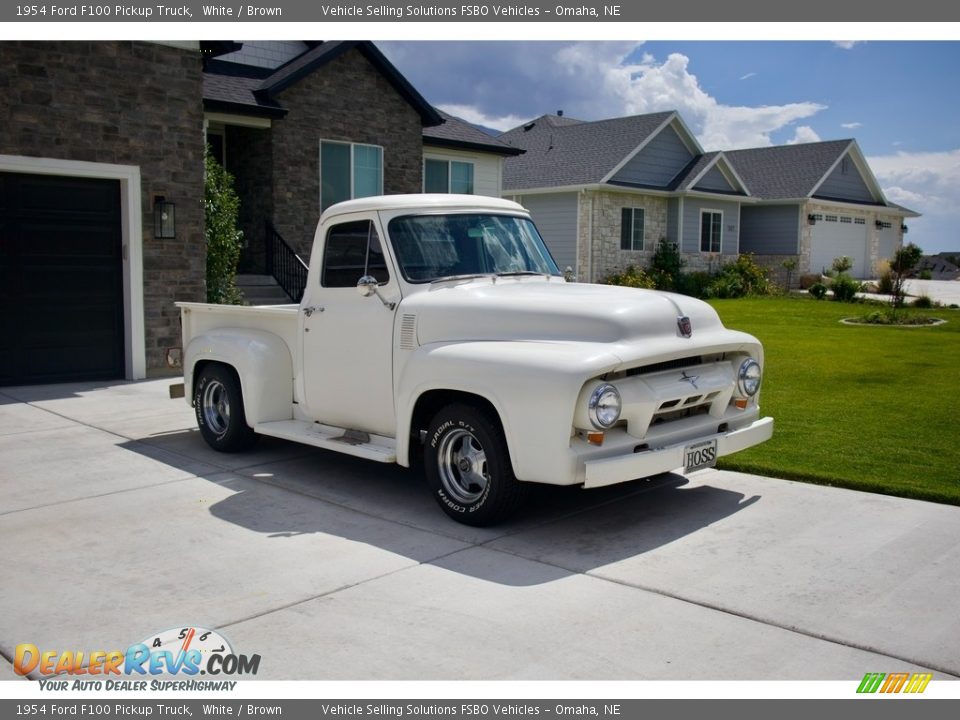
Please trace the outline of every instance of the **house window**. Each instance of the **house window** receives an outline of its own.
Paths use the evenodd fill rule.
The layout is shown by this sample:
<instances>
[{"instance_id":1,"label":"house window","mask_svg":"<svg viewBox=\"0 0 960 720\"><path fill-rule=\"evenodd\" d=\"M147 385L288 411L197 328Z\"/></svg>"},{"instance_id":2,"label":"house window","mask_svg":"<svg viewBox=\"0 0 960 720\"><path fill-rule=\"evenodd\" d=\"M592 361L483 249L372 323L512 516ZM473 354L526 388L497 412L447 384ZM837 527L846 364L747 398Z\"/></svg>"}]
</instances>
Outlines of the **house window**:
<instances>
[{"instance_id":1,"label":"house window","mask_svg":"<svg viewBox=\"0 0 960 720\"><path fill-rule=\"evenodd\" d=\"M700 246L701 252L717 253L721 251L722 235L722 212L709 210L705 210L701 212L701 224L700 233L701 239Z\"/></svg>"},{"instance_id":2,"label":"house window","mask_svg":"<svg viewBox=\"0 0 960 720\"><path fill-rule=\"evenodd\" d=\"M640 251L644 250L644 221L645 217L643 208L622 208L621 221L621 250L634 251Z\"/></svg>"},{"instance_id":3,"label":"house window","mask_svg":"<svg viewBox=\"0 0 960 720\"><path fill-rule=\"evenodd\" d=\"M451 193L474 194L474 163L430 159L426 159L424 165L424 192L433 193Z\"/></svg>"},{"instance_id":4,"label":"house window","mask_svg":"<svg viewBox=\"0 0 960 720\"><path fill-rule=\"evenodd\" d=\"M320 165L321 211L338 202L351 199L383 194L383 149L378 146L326 141L320 141Z\"/></svg>"}]
</instances>

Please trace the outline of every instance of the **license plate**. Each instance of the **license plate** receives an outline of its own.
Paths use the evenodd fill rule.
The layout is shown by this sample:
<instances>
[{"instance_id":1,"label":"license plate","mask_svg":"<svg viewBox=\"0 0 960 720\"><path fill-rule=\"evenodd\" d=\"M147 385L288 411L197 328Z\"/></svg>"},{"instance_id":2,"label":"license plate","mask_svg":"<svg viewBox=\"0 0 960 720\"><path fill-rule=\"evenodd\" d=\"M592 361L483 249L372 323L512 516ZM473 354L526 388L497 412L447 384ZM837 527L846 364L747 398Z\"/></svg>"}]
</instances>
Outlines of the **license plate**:
<instances>
[{"instance_id":1,"label":"license plate","mask_svg":"<svg viewBox=\"0 0 960 720\"><path fill-rule=\"evenodd\" d=\"M685 472L690 472L701 469L715 466L717 459L717 441L715 439L687 446L684 452L684 468Z\"/></svg>"}]
</instances>

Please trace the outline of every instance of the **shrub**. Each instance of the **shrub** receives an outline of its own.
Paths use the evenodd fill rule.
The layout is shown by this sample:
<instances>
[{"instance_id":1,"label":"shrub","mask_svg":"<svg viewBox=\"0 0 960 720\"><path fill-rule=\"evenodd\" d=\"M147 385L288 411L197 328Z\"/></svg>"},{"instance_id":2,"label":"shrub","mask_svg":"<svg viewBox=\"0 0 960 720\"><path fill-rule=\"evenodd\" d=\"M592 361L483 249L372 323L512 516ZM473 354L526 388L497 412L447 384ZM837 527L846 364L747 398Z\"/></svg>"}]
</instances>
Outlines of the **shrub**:
<instances>
[{"instance_id":1,"label":"shrub","mask_svg":"<svg viewBox=\"0 0 960 720\"><path fill-rule=\"evenodd\" d=\"M802 274L799 279L800 289L809 290L812 285L820 283L820 276L816 274Z\"/></svg>"},{"instance_id":2,"label":"shrub","mask_svg":"<svg viewBox=\"0 0 960 720\"><path fill-rule=\"evenodd\" d=\"M611 285L647 289L654 289L656 286L654 279L643 270L633 265L629 265L623 272L615 272L602 279L600 283Z\"/></svg>"},{"instance_id":3,"label":"shrub","mask_svg":"<svg viewBox=\"0 0 960 720\"><path fill-rule=\"evenodd\" d=\"M890 264L893 275L892 303L894 307L902 307L905 295L903 287L908 274L917 264L922 256L922 250L912 242L897 250Z\"/></svg>"},{"instance_id":4,"label":"shrub","mask_svg":"<svg viewBox=\"0 0 960 720\"><path fill-rule=\"evenodd\" d=\"M808 289L809 294L818 300L822 300L826 295L829 289L823 284L818 282L811 285Z\"/></svg>"},{"instance_id":5,"label":"shrub","mask_svg":"<svg viewBox=\"0 0 960 720\"><path fill-rule=\"evenodd\" d=\"M933 308L935 304L929 296L925 295L922 295L915 298L912 303L912 306L916 308L927 309Z\"/></svg>"},{"instance_id":6,"label":"shrub","mask_svg":"<svg viewBox=\"0 0 960 720\"><path fill-rule=\"evenodd\" d=\"M888 295L893 293L894 282L892 272L888 269L880 275L877 286L877 292L879 293Z\"/></svg>"},{"instance_id":7,"label":"shrub","mask_svg":"<svg viewBox=\"0 0 960 720\"><path fill-rule=\"evenodd\" d=\"M845 273L841 272L833 279L831 287L833 294L833 300L843 302L852 302L856 299L856 295L861 289L861 283L855 280Z\"/></svg>"},{"instance_id":8,"label":"shrub","mask_svg":"<svg viewBox=\"0 0 960 720\"><path fill-rule=\"evenodd\" d=\"M848 271L852 268L852 258L845 256L834 258L832 265L832 269L838 274L846 273Z\"/></svg>"},{"instance_id":9,"label":"shrub","mask_svg":"<svg viewBox=\"0 0 960 720\"><path fill-rule=\"evenodd\" d=\"M703 298L707 297L708 288L715 278L711 273L704 271L695 271L690 273L684 273L679 276L678 281L675 285L676 291L686 295L699 298Z\"/></svg>"},{"instance_id":10,"label":"shrub","mask_svg":"<svg viewBox=\"0 0 960 720\"><path fill-rule=\"evenodd\" d=\"M751 254L741 254L734 262L724 265L715 279L711 282L706 290L708 297L727 298L770 294L772 287L767 275L767 271L756 263Z\"/></svg>"},{"instance_id":11,"label":"shrub","mask_svg":"<svg viewBox=\"0 0 960 720\"><path fill-rule=\"evenodd\" d=\"M785 271L786 276L785 281L786 286L785 289L788 293L792 286L793 274L797 267L798 263L797 258L788 258L780 263L781 266Z\"/></svg>"},{"instance_id":12,"label":"shrub","mask_svg":"<svg viewBox=\"0 0 960 720\"><path fill-rule=\"evenodd\" d=\"M659 242L652 258L649 274L654 280L656 288L662 290L672 290L679 291L681 272L684 262L677 244L662 238Z\"/></svg>"},{"instance_id":13,"label":"shrub","mask_svg":"<svg viewBox=\"0 0 960 720\"><path fill-rule=\"evenodd\" d=\"M236 271L242 246L242 232L238 229L239 199L233 187L234 178L211 156L208 146L205 159L204 198L205 224L205 237L207 250L206 267L207 302L221 304L242 304L243 296L235 284Z\"/></svg>"}]
</instances>

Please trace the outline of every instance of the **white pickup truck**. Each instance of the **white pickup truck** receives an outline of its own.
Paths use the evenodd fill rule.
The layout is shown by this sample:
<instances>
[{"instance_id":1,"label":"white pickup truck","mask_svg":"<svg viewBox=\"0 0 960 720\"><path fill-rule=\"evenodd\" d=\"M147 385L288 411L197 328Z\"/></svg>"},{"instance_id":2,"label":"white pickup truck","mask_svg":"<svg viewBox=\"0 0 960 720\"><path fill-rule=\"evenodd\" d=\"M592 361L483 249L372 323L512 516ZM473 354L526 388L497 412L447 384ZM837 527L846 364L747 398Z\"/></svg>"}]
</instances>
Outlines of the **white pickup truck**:
<instances>
[{"instance_id":1,"label":"white pickup truck","mask_svg":"<svg viewBox=\"0 0 960 720\"><path fill-rule=\"evenodd\" d=\"M455 520L476 526L497 523L519 507L531 482L596 488L683 468L688 472L715 464L717 458L770 439L774 420L761 417L758 401L763 362L762 347L753 336L724 328L712 307L696 299L667 293L564 281L528 214L519 204L499 199L451 195L396 195L341 202L321 214L301 305L245 307L181 303L185 392L206 443L226 453L244 450L264 434L377 461L411 466L420 455L428 484L443 510Z\"/></svg>"}]
</instances>

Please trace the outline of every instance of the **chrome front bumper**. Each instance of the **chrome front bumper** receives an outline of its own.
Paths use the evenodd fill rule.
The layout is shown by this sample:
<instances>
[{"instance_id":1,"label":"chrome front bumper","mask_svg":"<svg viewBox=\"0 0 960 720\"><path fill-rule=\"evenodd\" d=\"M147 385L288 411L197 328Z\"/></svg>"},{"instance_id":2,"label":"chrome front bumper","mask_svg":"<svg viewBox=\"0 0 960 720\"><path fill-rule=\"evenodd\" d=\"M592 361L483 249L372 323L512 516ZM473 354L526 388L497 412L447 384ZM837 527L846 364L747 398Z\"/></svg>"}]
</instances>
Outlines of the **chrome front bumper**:
<instances>
[{"instance_id":1,"label":"chrome front bumper","mask_svg":"<svg viewBox=\"0 0 960 720\"><path fill-rule=\"evenodd\" d=\"M772 437L774 422L772 417L760 418L747 426L733 431L700 437L676 444L642 452L599 459L585 462L585 488L595 488L652 476L682 467L684 463L684 449L690 445L709 440L716 439L718 457L731 454L768 440Z\"/></svg>"}]
</instances>

